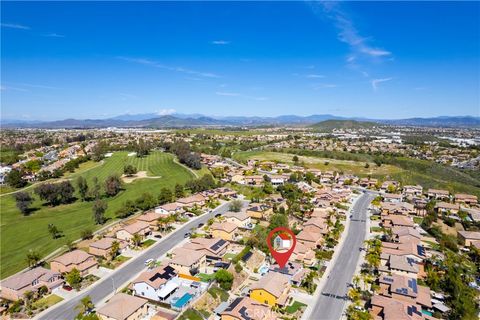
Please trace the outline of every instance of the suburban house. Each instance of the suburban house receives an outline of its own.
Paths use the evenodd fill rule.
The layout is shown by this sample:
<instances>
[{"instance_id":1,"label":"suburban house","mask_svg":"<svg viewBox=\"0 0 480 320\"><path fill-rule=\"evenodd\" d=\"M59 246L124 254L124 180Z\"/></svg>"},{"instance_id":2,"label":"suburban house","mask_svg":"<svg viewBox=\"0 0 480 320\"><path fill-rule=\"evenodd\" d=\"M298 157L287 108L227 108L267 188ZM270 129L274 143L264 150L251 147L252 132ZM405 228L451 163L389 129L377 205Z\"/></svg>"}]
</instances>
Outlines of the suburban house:
<instances>
[{"instance_id":1,"label":"suburban house","mask_svg":"<svg viewBox=\"0 0 480 320\"><path fill-rule=\"evenodd\" d=\"M269 176L271 184L274 186L279 186L284 184L288 181L289 177L288 175L271 175Z\"/></svg>"},{"instance_id":2,"label":"suburban house","mask_svg":"<svg viewBox=\"0 0 480 320\"><path fill-rule=\"evenodd\" d=\"M233 300L229 305L221 314L221 320L265 320L270 318L270 308L267 304L260 303L255 300L248 297L240 297Z\"/></svg>"},{"instance_id":3,"label":"suburban house","mask_svg":"<svg viewBox=\"0 0 480 320\"><path fill-rule=\"evenodd\" d=\"M478 200L477 196L468 194L455 194L455 202L458 203L466 204L470 205L479 203L478 202Z\"/></svg>"},{"instance_id":4,"label":"suburban house","mask_svg":"<svg viewBox=\"0 0 480 320\"><path fill-rule=\"evenodd\" d=\"M268 219L273 213L273 208L267 205L258 203L251 203L248 207L246 211L246 212L251 218L258 219Z\"/></svg>"},{"instance_id":5,"label":"suburban house","mask_svg":"<svg viewBox=\"0 0 480 320\"><path fill-rule=\"evenodd\" d=\"M263 185L264 181L264 180L263 176L259 175L253 175L249 176L245 176L244 175L243 180L246 185L250 185L257 186Z\"/></svg>"},{"instance_id":6,"label":"suburban house","mask_svg":"<svg viewBox=\"0 0 480 320\"><path fill-rule=\"evenodd\" d=\"M65 254L53 259L50 264L51 270L55 272L64 273L69 272L74 269L78 270L82 276L86 275L92 270L98 267L98 264L94 256L81 250L76 249Z\"/></svg>"},{"instance_id":7,"label":"suburban house","mask_svg":"<svg viewBox=\"0 0 480 320\"><path fill-rule=\"evenodd\" d=\"M1 289L0 298L15 301L23 298L25 292L30 291L35 292L41 287L46 286L49 292L63 284L63 280L60 273L41 267L36 267L36 268L20 273L18 273L4 280L0 283Z\"/></svg>"},{"instance_id":8,"label":"suburban house","mask_svg":"<svg viewBox=\"0 0 480 320\"><path fill-rule=\"evenodd\" d=\"M94 242L89 245L89 253L100 257L107 258L112 255L111 254L112 245L114 242L118 242L120 250L120 251L127 247L128 243L124 241L119 239L109 237L105 237L95 242Z\"/></svg>"},{"instance_id":9,"label":"suburban house","mask_svg":"<svg viewBox=\"0 0 480 320\"><path fill-rule=\"evenodd\" d=\"M172 202L172 203L165 204L161 206L155 208L155 212L165 216L176 214L181 214L185 212L182 206L176 202Z\"/></svg>"},{"instance_id":10,"label":"suburban house","mask_svg":"<svg viewBox=\"0 0 480 320\"><path fill-rule=\"evenodd\" d=\"M380 207L382 215L388 214L392 214L403 215L415 214L415 210L414 205L411 204L406 202L399 202L395 203L389 202L380 202Z\"/></svg>"},{"instance_id":11,"label":"suburban house","mask_svg":"<svg viewBox=\"0 0 480 320\"><path fill-rule=\"evenodd\" d=\"M389 228L398 226L403 227L414 227L414 223L410 217L401 215L386 215L388 216L384 216L382 220L382 224L385 228Z\"/></svg>"},{"instance_id":12,"label":"suburban house","mask_svg":"<svg viewBox=\"0 0 480 320\"><path fill-rule=\"evenodd\" d=\"M325 219L321 218L311 218L303 224L303 230L305 230L314 233L319 233L323 235L327 234L328 232L328 226Z\"/></svg>"},{"instance_id":13,"label":"suburban house","mask_svg":"<svg viewBox=\"0 0 480 320\"><path fill-rule=\"evenodd\" d=\"M435 200L441 199L448 200L450 196L450 195L449 191L445 190L435 189L428 189L427 194L428 198L433 199L437 199Z\"/></svg>"},{"instance_id":14,"label":"suburban house","mask_svg":"<svg viewBox=\"0 0 480 320\"><path fill-rule=\"evenodd\" d=\"M470 246L476 243L480 242L480 232L478 231L458 231L458 237L464 246Z\"/></svg>"},{"instance_id":15,"label":"suburban house","mask_svg":"<svg viewBox=\"0 0 480 320\"><path fill-rule=\"evenodd\" d=\"M232 223L236 225L240 228L243 228L250 229L252 224L251 219L251 217L246 213L247 212L243 210L239 212L235 212L229 211L223 214L222 216L225 217L227 222Z\"/></svg>"},{"instance_id":16,"label":"suburban house","mask_svg":"<svg viewBox=\"0 0 480 320\"><path fill-rule=\"evenodd\" d=\"M387 264L388 269L385 271L404 275L410 277L417 278L419 270L419 266L418 262L414 259L409 257L404 256L390 255Z\"/></svg>"},{"instance_id":17,"label":"suburban house","mask_svg":"<svg viewBox=\"0 0 480 320\"><path fill-rule=\"evenodd\" d=\"M395 203L399 203L402 202L403 198L402 194L384 193L386 194L382 194L382 196L385 202Z\"/></svg>"},{"instance_id":18,"label":"suburban house","mask_svg":"<svg viewBox=\"0 0 480 320\"><path fill-rule=\"evenodd\" d=\"M173 258L169 261L169 265L173 267L177 272L179 274L190 275L194 275L200 272L205 273L206 271L206 256L204 252L189 249L181 247L173 250L172 254Z\"/></svg>"},{"instance_id":19,"label":"suburban house","mask_svg":"<svg viewBox=\"0 0 480 320\"><path fill-rule=\"evenodd\" d=\"M142 221L137 221L131 224L125 225L121 228L121 229L116 232L116 237L119 239L126 241L130 241L136 233L137 234L139 235L143 238L151 232L150 224L146 222Z\"/></svg>"},{"instance_id":20,"label":"suburban house","mask_svg":"<svg viewBox=\"0 0 480 320\"><path fill-rule=\"evenodd\" d=\"M303 229L300 233L296 235L297 242L297 246L300 243L308 248L314 249L322 245L323 241L322 233L316 232L311 229Z\"/></svg>"},{"instance_id":21,"label":"suburban house","mask_svg":"<svg viewBox=\"0 0 480 320\"><path fill-rule=\"evenodd\" d=\"M251 286L250 298L251 298L261 303L264 303L273 306L277 305L281 306L285 305L288 297L288 293L290 289L289 280L288 276L277 272L269 272L258 281Z\"/></svg>"},{"instance_id":22,"label":"suburban house","mask_svg":"<svg viewBox=\"0 0 480 320\"><path fill-rule=\"evenodd\" d=\"M373 319L398 320L412 320L435 319L431 317L428 317L421 312L421 306L392 298L376 294L372 296L370 313Z\"/></svg>"},{"instance_id":23,"label":"suburban house","mask_svg":"<svg viewBox=\"0 0 480 320\"><path fill-rule=\"evenodd\" d=\"M423 191L423 187L419 185L407 185L403 187L403 194L408 197L414 197L412 196L418 197L422 195Z\"/></svg>"},{"instance_id":24,"label":"suburban house","mask_svg":"<svg viewBox=\"0 0 480 320\"><path fill-rule=\"evenodd\" d=\"M435 204L435 210L440 213L448 213L457 214L460 209L460 204L456 203L440 202L439 202Z\"/></svg>"},{"instance_id":25,"label":"suburban house","mask_svg":"<svg viewBox=\"0 0 480 320\"><path fill-rule=\"evenodd\" d=\"M167 265L168 266L161 266L147 271L140 274L139 277L132 282L135 295L156 301L163 301L178 289L178 283L168 281L177 276L176 270L172 267Z\"/></svg>"},{"instance_id":26,"label":"suburban house","mask_svg":"<svg viewBox=\"0 0 480 320\"><path fill-rule=\"evenodd\" d=\"M165 217L166 215L161 214L160 212L156 212L155 210L151 210L141 215L136 218L137 221L142 221L148 223L152 229L155 229L157 227L157 223L158 219Z\"/></svg>"},{"instance_id":27,"label":"suburban house","mask_svg":"<svg viewBox=\"0 0 480 320\"><path fill-rule=\"evenodd\" d=\"M220 260L225 255L230 244L229 242L223 239L215 238L207 239L209 238L195 238L190 240L191 241L187 243L182 247L184 248L201 252L205 254L207 262L215 261Z\"/></svg>"},{"instance_id":28,"label":"suburban house","mask_svg":"<svg viewBox=\"0 0 480 320\"><path fill-rule=\"evenodd\" d=\"M144 318L148 314L148 309L147 300L137 297L123 293L117 293L102 307L97 310L96 313L99 318L103 320L139 320Z\"/></svg>"},{"instance_id":29,"label":"suburban house","mask_svg":"<svg viewBox=\"0 0 480 320\"><path fill-rule=\"evenodd\" d=\"M203 195L199 194L195 194L190 196L178 199L176 201L180 206L190 208L196 206L201 206L205 205L205 201L206 199Z\"/></svg>"},{"instance_id":30,"label":"suburban house","mask_svg":"<svg viewBox=\"0 0 480 320\"><path fill-rule=\"evenodd\" d=\"M418 304L428 309L432 308L431 295L430 288L426 286L417 285L417 279L395 274L390 275L382 274L379 278L379 284L380 286L379 293L384 296L391 297L395 299Z\"/></svg>"},{"instance_id":31,"label":"suburban house","mask_svg":"<svg viewBox=\"0 0 480 320\"><path fill-rule=\"evenodd\" d=\"M238 228L237 225L229 222L224 222L220 223L216 222L210 226L210 232L213 238L219 238L230 241L233 241L237 240L237 232Z\"/></svg>"},{"instance_id":32,"label":"suburban house","mask_svg":"<svg viewBox=\"0 0 480 320\"><path fill-rule=\"evenodd\" d=\"M300 262L309 267L313 266L315 264L316 260L315 255L315 251L313 251L311 247L306 247L303 243L297 242L295 246L294 250L292 254L292 260Z\"/></svg>"}]
</instances>

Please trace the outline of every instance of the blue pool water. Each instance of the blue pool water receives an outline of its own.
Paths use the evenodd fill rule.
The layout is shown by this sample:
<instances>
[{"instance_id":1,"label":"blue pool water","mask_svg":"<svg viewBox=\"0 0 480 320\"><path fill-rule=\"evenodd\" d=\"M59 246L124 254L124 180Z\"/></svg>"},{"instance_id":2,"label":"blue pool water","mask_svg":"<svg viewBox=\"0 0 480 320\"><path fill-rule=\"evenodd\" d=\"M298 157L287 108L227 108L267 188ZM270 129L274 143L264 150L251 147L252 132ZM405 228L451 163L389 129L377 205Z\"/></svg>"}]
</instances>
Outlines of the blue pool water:
<instances>
[{"instance_id":1,"label":"blue pool water","mask_svg":"<svg viewBox=\"0 0 480 320\"><path fill-rule=\"evenodd\" d=\"M433 315L433 313L426 310L422 310L421 312L426 315L431 316Z\"/></svg>"},{"instance_id":2,"label":"blue pool water","mask_svg":"<svg viewBox=\"0 0 480 320\"><path fill-rule=\"evenodd\" d=\"M258 270L259 273L263 275L264 274L267 272L268 272L269 268L267 265L262 265Z\"/></svg>"},{"instance_id":3,"label":"blue pool water","mask_svg":"<svg viewBox=\"0 0 480 320\"><path fill-rule=\"evenodd\" d=\"M187 293L185 293L181 298L176 301L175 302L172 306L180 309L184 307L193 296L191 294Z\"/></svg>"}]
</instances>

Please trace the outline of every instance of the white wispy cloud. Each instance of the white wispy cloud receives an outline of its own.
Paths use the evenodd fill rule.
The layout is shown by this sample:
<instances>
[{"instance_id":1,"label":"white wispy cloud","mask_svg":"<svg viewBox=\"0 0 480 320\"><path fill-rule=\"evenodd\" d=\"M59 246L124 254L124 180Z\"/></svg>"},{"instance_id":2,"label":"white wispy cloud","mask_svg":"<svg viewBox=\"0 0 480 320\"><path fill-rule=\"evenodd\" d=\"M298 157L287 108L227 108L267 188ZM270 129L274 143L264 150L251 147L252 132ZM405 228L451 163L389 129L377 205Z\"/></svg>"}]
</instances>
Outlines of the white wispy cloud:
<instances>
[{"instance_id":1,"label":"white wispy cloud","mask_svg":"<svg viewBox=\"0 0 480 320\"><path fill-rule=\"evenodd\" d=\"M322 17L326 17L332 21L338 31L338 39L343 42L349 45L352 52L352 54L347 57L347 62L353 62L360 56L364 56L374 58L378 58L390 56L391 52L382 48L373 47L370 43L371 41L369 37L362 37L355 26L354 22L342 8L339 2L331 1L322 1L320 2L311 2L310 4L314 12Z\"/></svg>"},{"instance_id":2,"label":"white wispy cloud","mask_svg":"<svg viewBox=\"0 0 480 320\"><path fill-rule=\"evenodd\" d=\"M1 85L1 91L16 91L23 92L27 92L30 91L24 88L16 87L15 87L3 85Z\"/></svg>"},{"instance_id":3,"label":"white wispy cloud","mask_svg":"<svg viewBox=\"0 0 480 320\"><path fill-rule=\"evenodd\" d=\"M60 88L52 86L38 84L22 83L12 83L15 85L32 88L46 89L50 89L55 90Z\"/></svg>"},{"instance_id":4,"label":"white wispy cloud","mask_svg":"<svg viewBox=\"0 0 480 320\"><path fill-rule=\"evenodd\" d=\"M167 108L165 109L161 109L155 112L159 115L162 116L166 115L170 115L176 113L176 109L171 108Z\"/></svg>"},{"instance_id":5,"label":"white wispy cloud","mask_svg":"<svg viewBox=\"0 0 480 320\"><path fill-rule=\"evenodd\" d=\"M324 89L337 88L338 86L337 84L327 83L319 83L321 84L317 84L313 85L313 89L316 90Z\"/></svg>"},{"instance_id":6,"label":"white wispy cloud","mask_svg":"<svg viewBox=\"0 0 480 320\"><path fill-rule=\"evenodd\" d=\"M240 94L239 93L231 92L215 92L216 95L225 96L240 96Z\"/></svg>"},{"instance_id":7,"label":"white wispy cloud","mask_svg":"<svg viewBox=\"0 0 480 320\"><path fill-rule=\"evenodd\" d=\"M374 91L377 91L378 89L379 84L385 82L392 80L393 78L389 77L391 78L374 79L371 80L371 84Z\"/></svg>"},{"instance_id":8,"label":"white wispy cloud","mask_svg":"<svg viewBox=\"0 0 480 320\"><path fill-rule=\"evenodd\" d=\"M65 36L65 35L54 33L45 33L47 34L42 34L43 37L61 38L64 38Z\"/></svg>"},{"instance_id":9,"label":"white wispy cloud","mask_svg":"<svg viewBox=\"0 0 480 320\"><path fill-rule=\"evenodd\" d=\"M219 45L227 45L231 43L230 41L222 40L215 40L210 42L212 43L210 44Z\"/></svg>"},{"instance_id":10,"label":"white wispy cloud","mask_svg":"<svg viewBox=\"0 0 480 320\"><path fill-rule=\"evenodd\" d=\"M220 76L214 73L208 72L203 72L182 67L177 67L165 65L153 60L142 58L136 58L120 56L116 58L126 61L141 64L158 68L170 71L176 72L209 78L219 78Z\"/></svg>"},{"instance_id":11,"label":"white wispy cloud","mask_svg":"<svg viewBox=\"0 0 480 320\"><path fill-rule=\"evenodd\" d=\"M28 30L30 29L30 27L25 25L10 23L1 23L1 26L7 28L19 29Z\"/></svg>"},{"instance_id":12,"label":"white wispy cloud","mask_svg":"<svg viewBox=\"0 0 480 320\"><path fill-rule=\"evenodd\" d=\"M308 74L307 73L306 78L323 78L326 76L319 74Z\"/></svg>"}]
</instances>

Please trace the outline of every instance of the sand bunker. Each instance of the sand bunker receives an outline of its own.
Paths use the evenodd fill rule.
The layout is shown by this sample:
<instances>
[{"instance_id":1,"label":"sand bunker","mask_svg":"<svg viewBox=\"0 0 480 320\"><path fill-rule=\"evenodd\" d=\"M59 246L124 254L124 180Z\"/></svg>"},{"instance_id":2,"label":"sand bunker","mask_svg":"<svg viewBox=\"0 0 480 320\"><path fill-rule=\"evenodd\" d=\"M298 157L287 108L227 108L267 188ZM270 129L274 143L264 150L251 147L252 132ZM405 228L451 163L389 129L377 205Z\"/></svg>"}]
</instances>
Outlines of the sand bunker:
<instances>
[{"instance_id":1,"label":"sand bunker","mask_svg":"<svg viewBox=\"0 0 480 320\"><path fill-rule=\"evenodd\" d=\"M147 172L145 171L140 171L133 175L128 175L130 176L122 175L121 177L124 183L131 183L136 180L144 178L155 179L162 178L159 176L147 176Z\"/></svg>"}]
</instances>

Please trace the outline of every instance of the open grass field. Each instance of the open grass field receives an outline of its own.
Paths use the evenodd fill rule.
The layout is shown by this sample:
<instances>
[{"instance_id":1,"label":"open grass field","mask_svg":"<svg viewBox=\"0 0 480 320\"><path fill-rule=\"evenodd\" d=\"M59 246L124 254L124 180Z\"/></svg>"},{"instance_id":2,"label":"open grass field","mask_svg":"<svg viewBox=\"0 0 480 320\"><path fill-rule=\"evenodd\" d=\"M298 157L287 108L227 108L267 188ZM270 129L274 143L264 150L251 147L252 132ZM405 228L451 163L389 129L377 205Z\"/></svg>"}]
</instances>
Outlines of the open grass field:
<instances>
[{"instance_id":1,"label":"open grass field","mask_svg":"<svg viewBox=\"0 0 480 320\"><path fill-rule=\"evenodd\" d=\"M53 207L46 206L37 198L32 206L35 211L28 216L23 216L16 207L13 195L4 195L0 197L1 223L0 229L1 251L0 256L1 264L0 277L4 278L26 267L26 254L29 249L37 249L43 257L65 244L67 239L75 240L79 238L82 231L88 228L95 230L102 227L94 224L92 216L92 208L93 202L85 202L77 201L70 204ZM93 177L97 177L101 183L111 174L122 175L124 165L128 163L136 166L138 170L147 171L148 175L162 177L158 179L139 179L129 184L124 185L125 190L112 198L106 198L108 205L106 216L110 219L115 219L114 213L129 199L134 200L145 192L151 192L155 197L163 186L172 187L177 183L184 183L194 178L194 174L182 166L174 162L174 157L170 154L159 152L154 152L145 158L128 157L126 152L115 152L112 157L104 160L103 164L89 167L89 170L80 170L78 174L74 173L68 178L74 178L79 175L84 176L92 185ZM48 232L47 227L51 222L64 233L64 237L54 240ZM33 193L33 187L27 190Z\"/></svg>"},{"instance_id":2,"label":"open grass field","mask_svg":"<svg viewBox=\"0 0 480 320\"><path fill-rule=\"evenodd\" d=\"M389 179L400 181L403 185L416 184L421 184L425 189L432 188L447 189L452 193L467 193L476 195L480 197L480 188L477 179L468 174L452 168L442 166L438 164L420 160L401 158L393 159L391 164L382 164L379 168L374 162L369 162L369 168L365 168L365 162L361 161L342 160L310 156L302 156L298 155L299 163L304 163L306 167L349 173L364 177L369 175L382 181ZM293 164L293 153L288 153L264 151L247 151L243 152L238 152L233 155L234 159L241 162L245 162L250 159L276 161ZM328 165L324 164L328 161Z\"/></svg>"},{"instance_id":3,"label":"open grass field","mask_svg":"<svg viewBox=\"0 0 480 320\"><path fill-rule=\"evenodd\" d=\"M359 175L372 175L376 174L383 175L388 175L402 171L397 167L389 165L382 165L381 167L377 167L375 163L369 161L369 168L365 168L365 162L360 162L354 161L323 158L311 156L302 156L298 155L299 163L304 163L307 168L316 168L322 170L329 171L327 170L354 174ZM283 163L294 164L293 160L294 154L288 153L264 151L246 151L244 152L238 152L233 155L234 159L241 162L245 162L251 159L273 161L278 161Z\"/></svg>"}]
</instances>

